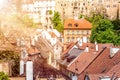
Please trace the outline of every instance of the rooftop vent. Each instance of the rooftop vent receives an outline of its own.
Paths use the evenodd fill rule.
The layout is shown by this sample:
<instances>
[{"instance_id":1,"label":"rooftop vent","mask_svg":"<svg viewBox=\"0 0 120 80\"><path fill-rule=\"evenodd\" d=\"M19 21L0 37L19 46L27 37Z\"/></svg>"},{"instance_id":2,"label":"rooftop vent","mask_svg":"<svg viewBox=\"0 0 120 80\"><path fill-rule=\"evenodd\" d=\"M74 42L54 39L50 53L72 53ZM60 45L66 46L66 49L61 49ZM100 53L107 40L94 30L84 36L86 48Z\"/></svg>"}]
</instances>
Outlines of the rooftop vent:
<instances>
[{"instance_id":1,"label":"rooftop vent","mask_svg":"<svg viewBox=\"0 0 120 80\"><path fill-rule=\"evenodd\" d=\"M89 52L89 50L88 45L85 49L85 52Z\"/></svg>"},{"instance_id":2,"label":"rooftop vent","mask_svg":"<svg viewBox=\"0 0 120 80\"><path fill-rule=\"evenodd\" d=\"M110 47L110 57L113 57L120 49L120 48L114 48Z\"/></svg>"}]
</instances>

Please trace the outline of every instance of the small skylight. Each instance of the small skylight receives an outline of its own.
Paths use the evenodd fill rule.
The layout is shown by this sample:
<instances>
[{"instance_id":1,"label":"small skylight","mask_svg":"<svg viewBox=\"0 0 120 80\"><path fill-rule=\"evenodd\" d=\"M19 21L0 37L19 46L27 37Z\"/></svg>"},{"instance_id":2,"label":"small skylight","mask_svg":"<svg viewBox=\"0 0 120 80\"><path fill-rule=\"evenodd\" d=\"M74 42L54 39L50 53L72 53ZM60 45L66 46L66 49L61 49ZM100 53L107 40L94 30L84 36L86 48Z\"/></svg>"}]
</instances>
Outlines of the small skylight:
<instances>
[{"instance_id":1,"label":"small skylight","mask_svg":"<svg viewBox=\"0 0 120 80\"><path fill-rule=\"evenodd\" d=\"M68 27L72 27L72 24L70 23L69 22Z\"/></svg>"},{"instance_id":2,"label":"small skylight","mask_svg":"<svg viewBox=\"0 0 120 80\"><path fill-rule=\"evenodd\" d=\"M74 26L77 27L78 27L78 23L75 23Z\"/></svg>"}]
</instances>

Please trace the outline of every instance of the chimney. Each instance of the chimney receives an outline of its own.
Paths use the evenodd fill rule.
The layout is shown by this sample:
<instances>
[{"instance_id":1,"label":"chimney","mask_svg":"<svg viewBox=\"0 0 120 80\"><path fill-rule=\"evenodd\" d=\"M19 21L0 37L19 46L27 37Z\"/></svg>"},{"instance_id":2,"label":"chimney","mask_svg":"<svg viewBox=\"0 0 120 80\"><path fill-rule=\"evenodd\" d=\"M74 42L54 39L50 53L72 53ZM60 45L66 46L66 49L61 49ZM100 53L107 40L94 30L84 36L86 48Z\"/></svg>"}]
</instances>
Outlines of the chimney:
<instances>
[{"instance_id":1,"label":"chimney","mask_svg":"<svg viewBox=\"0 0 120 80\"><path fill-rule=\"evenodd\" d=\"M24 72L24 61L22 60L20 60L20 74L21 76Z\"/></svg>"},{"instance_id":2,"label":"chimney","mask_svg":"<svg viewBox=\"0 0 120 80\"><path fill-rule=\"evenodd\" d=\"M99 47L98 49L98 45L96 41L95 40L95 45L96 49L95 47L96 51L98 51Z\"/></svg>"},{"instance_id":3,"label":"chimney","mask_svg":"<svg viewBox=\"0 0 120 80\"><path fill-rule=\"evenodd\" d=\"M88 45L85 49L85 52L89 52L89 50Z\"/></svg>"},{"instance_id":4,"label":"chimney","mask_svg":"<svg viewBox=\"0 0 120 80\"><path fill-rule=\"evenodd\" d=\"M87 43L87 37L85 35L83 38L83 43Z\"/></svg>"},{"instance_id":5,"label":"chimney","mask_svg":"<svg viewBox=\"0 0 120 80\"><path fill-rule=\"evenodd\" d=\"M26 64L26 80L33 80L33 62L31 61L27 61Z\"/></svg>"},{"instance_id":6,"label":"chimney","mask_svg":"<svg viewBox=\"0 0 120 80\"><path fill-rule=\"evenodd\" d=\"M82 39L78 38L79 47L80 46L82 46Z\"/></svg>"}]
</instances>

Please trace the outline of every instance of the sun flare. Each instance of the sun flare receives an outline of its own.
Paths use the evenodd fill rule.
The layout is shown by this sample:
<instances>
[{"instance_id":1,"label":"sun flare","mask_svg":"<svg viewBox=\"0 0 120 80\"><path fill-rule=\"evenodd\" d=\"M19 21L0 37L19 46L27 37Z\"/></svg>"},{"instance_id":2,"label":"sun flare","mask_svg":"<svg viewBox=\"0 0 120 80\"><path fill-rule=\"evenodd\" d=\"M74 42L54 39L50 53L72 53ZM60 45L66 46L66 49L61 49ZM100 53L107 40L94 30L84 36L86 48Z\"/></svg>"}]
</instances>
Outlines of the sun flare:
<instances>
[{"instance_id":1,"label":"sun flare","mask_svg":"<svg viewBox=\"0 0 120 80\"><path fill-rule=\"evenodd\" d=\"M2 8L5 4L5 0L0 0L0 8Z\"/></svg>"}]
</instances>

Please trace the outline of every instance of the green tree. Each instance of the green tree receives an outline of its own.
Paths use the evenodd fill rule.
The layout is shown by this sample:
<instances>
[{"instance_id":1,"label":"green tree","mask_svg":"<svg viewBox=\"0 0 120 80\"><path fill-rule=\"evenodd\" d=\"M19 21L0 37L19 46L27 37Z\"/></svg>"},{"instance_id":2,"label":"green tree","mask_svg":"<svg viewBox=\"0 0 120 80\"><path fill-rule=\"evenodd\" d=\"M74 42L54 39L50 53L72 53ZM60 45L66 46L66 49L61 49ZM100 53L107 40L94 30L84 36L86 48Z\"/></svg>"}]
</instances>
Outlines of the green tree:
<instances>
[{"instance_id":1,"label":"green tree","mask_svg":"<svg viewBox=\"0 0 120 80\"><path fill-rule=\"evenodd\" d=\"M120 19L116 19L112 21L113 26L114 24L114 30L116 31L116 35L117 33L120 37Z\"/></svg>"},{"instance_id":2,"label":"green tree","mask_svg":"<svg viewBox=\"0 0 120 80\"><path fill-rule=\"evenodd\" d=\"M105 14L102 14L93 12L91 17L89 17L85 16L86 19L91 22L93 27L92 28L91 36L90 37L90 41L93 42L98 41L96 42L103 43L112 43L116 45L120 45L120 19L116 18L118 19L111 21L108 19L107 18Z\"/></svg>"},{"instance_id":3,"label":"green tree","mask_svg":"<svg viewBox=\"0 0 120 80\"><path fill-rule=\"evenodd\" d=\"M49 10L49 14L52 15L53 14L52 10Z\"/></svg>"},{"instance_id":4,"label":"green tree","mask_svg":"<svg viewBox=\"0 0 120 80\"><path fill-rule=\"evenodd\" d=\"M59 32L63 32L63 24L60 18L60 16L59 12L55 12L53 18L52 17L53 28L58 30Z\"/></svg>"},{"instance_id":5,"label":"green tree","mask_svg":"<svg viewBox=\"0 0 120 80\"><path fill-rule=\"evenodd\" d=\"M100 19L100 20L93 24L92 33L91 34L90 41L93 42L97 41L99 43L114 43L114 38L116 35L114 32L113 28L113 24L111 23L112 22L107 19Z\"/></svg>"},{"instance_id":6,"label":"green tree","mask_svg":"<svg viewBox=\"0 0 120 80\"><path fill-rule=\"evenodd\" d=\"M5 72L0 72L0 80L10 80L7 74L3 73Z\"/></svg>"},{"instance_id":7,"label":"green tree","mask_svg":"<svg viewBox=\"0 0 120 80\"><path fill-rule=\"evenodd\" d=\"M12 76L16 76L19 75L19 53L15 52L16 51L6 50L2 50L4 51L0 51L0 60L3 61L11 61L11 59L14 63L14 65L12 67Z\"/></svg>"},{"instance_id":8,"label":"green tree","mask_svg":"<svg viewBox=\"0 0 120 80\"><path fill-rule=\"evenodd\" d=\"M78 18L80 19L84 17L85 19L86 16L82 14L80 14Z\"/></svg>"},{"instance_id":9,"label":"green tree","mask_svg":"<svg viewBox=\"0 0 120 80\"><path fill-rule=\"evenodd\" d=\"M112 23L114 27L113 29L115 30L115 34L118 36L115 37L115 41L114 42L116 45L120 45L120 19L116 18L118 19L113 20Z\"/></svg>"}]
</instances>

